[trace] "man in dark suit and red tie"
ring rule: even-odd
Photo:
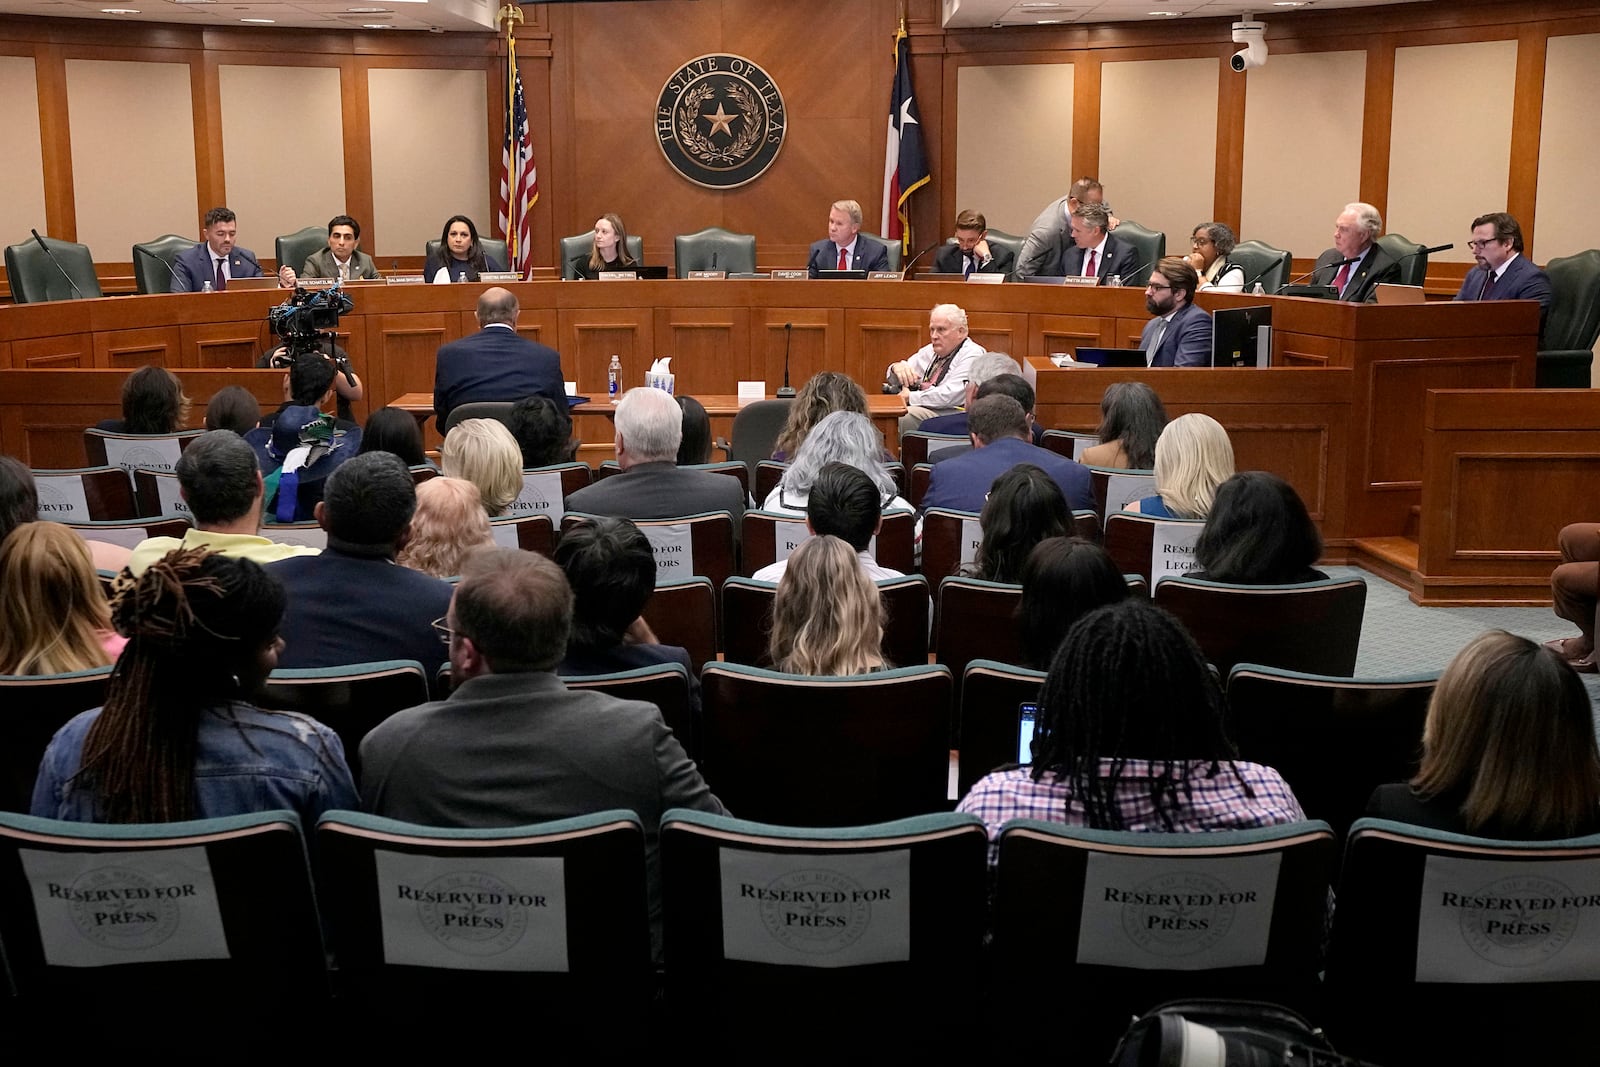
[[[1310,282],[1317,285],[1328,285],[1336,289],[1340,300],[1359,303],[1374,300],[1378,284],[1399,283],[1401,276],[1400,262],[1375,243],[1382,229],[1381,215],[1373,205],[1353,201],[1346,205],[1336,220],[1334,246],[1319,256]]]
[[[1478,268],[1468,272],[1460,290],[1454,299],[1460,301],[1532,299],[1539,301],[1541,309],[1540,330],[1542,336],[1545,318],[1552,298],[1552,286],[1547,274],[1524,255],[1524,242],[1520,224],[1512,215],[1504,212],[1493,212],[1474,218],[1472,225],[1472,237],[1468,244]]]
[[[859,236],[862,219],[862,211],[859,203],[853,200],[841,200],[833,203],[829,212],[828,239],[811,244],[808,262],[810,277],[817,278],[821,270],[850,270],[889,271],[888,248],[879,241]]]
[[[1137,250],[1111,233],[1111,214],[1103,204],[1083,203],[1073,210],[1070,219],[1071,242],[1062,254],[1060,275],[1094,277],[1103,285],[1109,276],[1119,276],[1125,284],[1133,283],[1135,273],[1150,266],[1140,263]]]
[[[261,277],[263,272],[254,252],[236,245],[237,225],[235,213],[226,207],[215,207],[207,212],[204,222],[204,241],[178,255],[174,262],[171,292],[200,292],[209,281],[214,291],[223,291],[231,279]],[[285,264],[278,271],[279,287],[292,288],[296,283],[296,272],[292,266]]]

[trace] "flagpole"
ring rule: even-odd
[[[507,3],[498,10],[497,19],[505,24],[507,49],[507,63],[505,73],[506,100],[504,114],[507,126],[504,136],[512,139],[515,147],[514,119],[516,76],[515,43],[514,30],[516,24],[524,21],[525,16],[519,4]],[[520,268],[521,250],[518,246],[518,236],[520,229],[519,209],[514,192],[519,182],[522,165],[519,152],[513,151],[511,155],[512,165],[508,174],[507,220],[506,235],[510,262],[506,264],[507,269],[516,270]]]

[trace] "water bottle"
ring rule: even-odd
[[[467,282],[467,275],[465,271],[461,271],[458,275],[457,282],[463,284]]]
[[[1252,291],[1252,295],[1262,296],[1266,294],[1262,284],[1259,280],[1255,285]]]
[[[202,292],[206,293],[210,293],[214,291],[212,282],[206,279],[203,283],[203,287]]]
[[[610,401],[615,403],[618,397],[622,368],[619,355],[612,354],[608,368],[608,393]]]

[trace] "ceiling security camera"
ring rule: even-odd
[[[1265,40],[1266,23],[1247,19],[1232,24],[1232,42],[1247,46],[1231,56],[1230,65],[1233,71],[1241,72],[1262,67],[1267,60],[1268,50]]]

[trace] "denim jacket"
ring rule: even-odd
[[[237,702],[204,710],[199,717],[194,769],[195,789],[195,818],[212,818],[252,812],[284,809],[296,812],[306,828],[314,827],[324,810],[358,808],[359,802],[339,737],[329,727],[301,714],[265,711]],[[101,708],[78,714],[56,733],[43,757],[32,797],[31,813],[36,816],[86,822],[102,821],[92,783],[73,781],[80,768],[84,741]]]

